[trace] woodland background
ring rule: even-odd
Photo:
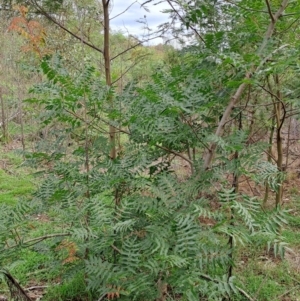
[[[0,196],[0,300],[63,300],[157,300],[233,300],[300,300],[300,215],[299,211],[300,153],[299,102],[300,0],[167,0],[169,21],[142,38],[134,36],[129,32],[115,32],[110,27],[112,0],[30,0],[26,1],[0,0],[1,41],[0,46],[0,119],[1,123]],[[150,1],[138,3],[147,11],[159,1]],[[159,35],[166,43],[156,45],[149,42]]]

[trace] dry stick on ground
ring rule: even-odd
[[[50,287],[48,285],[45,285],[41,286],[33,286],[23,289],[26,291],[37,290],[46,288]]]
[[[10,273],[6,270],[2,270],[0,271],[5,277],[5,279],[9,288],[11,296],[15,301],[32,301],[32,300],[27,294],[25,291]]]
[[[245,82],[242,83],[231,98],[229,103],[225,110],[216,130],[215,135],[220,136],[222,135],[224,126],[232,111],[232,110],[241,97],[244,91],[248,84],[246,83],[252,76],[254,74],[259,71],[259,70],[265,63],[267,59],[262,59],[261,64],[252,71],[247,72],[245,78]],[[277,22],[279,18],[282,14],[288,4],[289,0],[283,0],[280,7],[277,12],[273,15],[271,12],[271,20],[260,47],[257,54],[261,57],[269,41],[272,36]],[[211,143],[209,150],[204,154],[204,169],[208,169],[210,167],[217,145],[216,143]]]
[[[29,244],[29,246],[36,244],[46,239],[54,238],[55,237],[60,237],[69,236],[72,234],[68,233],[57,233],[55,234],[50,234],[35,238],[27,240],[28,241],[20,241],[20,245],[19,243],[14,245],[7,245],[7,247],[1,250],[0,251],[1,252],[3,252],[5,250],[14,248],[21,245],[25,245]]]

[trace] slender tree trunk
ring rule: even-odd
[[[89,179],[90,169],[89,147],[89,128],[88,123],[89,125],[87,113],[86,100],[85,102],[85,107],[84,105],[85,115],[85,160],[86,180],[86,190],[85,194],[87,199],[90,200],[91,195],[90,192],[90,183]],[[91,213],[89,208],[86,214],[85,219],[86,230],[89,231],[90,223],[90,217]],[[90,248],[86,247],[85,252],[84,259],[88,259],[89,253],[89,249]],[[86,238],[86,242],[88,242],[88,238]]]
[[[231,262],[228,268],[228,272],[227,274],[228,282],[230,279],[233,275],[233,266],[234,258],[233,260],[234,244],[233,237],[229,235],[228,243],[230,251],[230,254],[229,254]],[[237,194],[239,190],[239,171],[237,170],[237,166],[236,169],[234,173],[233,174],[233,179],[232,186],[234,189],[234,193]],[[232,208],[230,211],[230,226],[234,228],[234,211]],[[238,129],[242,131],[242,113],[240,113],[239,116],[238,125]],[[235,150],[234,156],[235,164],[239,158],[239,152]]]
[[[110,30],[109,9],[109,4],[110,0],[102,0],[103,7],[104,21],[104,49],[103,53],[105,64],[105,68],[106,84],[108,87],[112,87],[111,72],[110,48]],[[110,124],[109,129],[109,136],[111,147],[110,154],[110,158],[114,160],[116,157],[116,128]],[[109,95],[109,100],[108,100],[111,106],[112,109],[114,105],[113,100],[111,95]]]
[[[272,151],[273,139],[275,128],[275,114],[273,114],[272,120],[272,124],[269,139],[269,145],[267,159],[268,162],[271,162],[272,158]],[[263,202],[263,206],[265,209],[269,195],[269,185],[266,181],[265,188],[265,192]]]
[[[0,94],[1,108],[1,112],[2,124],[1,124],[3,136],[3,140],[6,142],[8,138],[7,128],[6,119],[4,104],[3,96],[2,94],[2,90],[0,87]]]
[[[105,63],[105,68],[106,84],[109,88],[112,87],[111,70],[110,47],[110,27],[109,10],[109,6],[110,0],[102,0],[104,20],[104,46],[103,55]],[[116,132],[117,132],[115,127],[109,124],[109,129],[110,151],[110,156],[111,160],[115,160],[117,155],[116,148]],[[114,192],[114,200],[115,214],[117,214],[117,209],[120,204],[121,196],[120,190],[117,186]],[[113,96],[109,93],[108,100],[112,110],[114,106]],[[113,260],[115,264],[117,261],[117,251],[113,247]]]
[[[278,101],[274,104],[275,114],[277,126],[276,132],[276,136],[277,140],[276,143],[277,149],[277,167],[280,172],[284,171],[283,170],[283,154],[282,137],[281,133],[283,124],[285,120],[285,113],[281,111],[285,111],[284,105],[282,101],[282,94],[280,90],[280,87],[279,76],[275,74],[274,78],[276,86],[276,93]],[[278,186],[278,190],[276,194],[276,207],[280,206],[282,201],[283,191],[283,184],[282,182],[279,178],[277,182]]]
[[[285,166],[285,170],[287,170],[288,166],[289,157],[290,141],[291,129],[292,117],[289,118],[288,133],[287,141],[286,150],[286,157]],[[291,108],[292,110],[292,105]]]

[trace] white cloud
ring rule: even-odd
[[[157,30],[157,26],[168,21],[168,14],[160,12],[169,8],[168,4],[162,3],[155,5],[153,3],[149,3],[145,6],[151,11],[147,12],[144,8],[142,8],[140,3],[134,1],[124,0],[114,0],[112,3],[112,10],[110,14],[113,19],[111,21],[111,28],[114,30],[120,30],[125,34],[129,34],[137,36],[141,38],[149,33],[148,31],[144,29],[144,25],[138,22],[140,20],[146,21],[148,26],[153,32]],[[150,42],[157,44],[162,42],[162,39],[157,39]],[[126,9],[131,5],[131,6],[127,11]],[[123,12],[124,14],[118,15]],[[118,16],[115,18],[112,17]]]

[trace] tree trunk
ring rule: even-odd
[[[104,49],[103,53],[105,64],[105,70],[106,84],[108,87],[112,87],[111,72],[110,49],[110,30],[109,9],[109,4],[110,0],[102,0],[103,7],[104,21]],[[110,157],[113,161],[116,157],[116,128],[110,124],[109,129],[109,136],[111,147],[110,153]],[[113,100],[111,95],[109,93],[109,98],[108,100],[111,106],[112,109],[114,105]]]
[[[284,124],[285,118],[285,110],[284,105],[282,101],[282,94],[280,90],[280,87],[279,76],[275,74],[274,78],[276,86],[276,89],[277,101],[274,105],[276,121],[277,125],[276,134],[277,142],[276,140],[277,152],[277,165],[278,171],[282,172],[283,170],[283,154],[282,137],[281,133],[283,124]],[[278,186],[278,190],[276,194],[276,207],[280,206],[282,201],[283,191],[283,184],[282,182],[279,178],[277,181]],[[283,115],[282,113],[283,110]]]
[[[3,140],[6,142],[8,138],[7,128],[5,112],[3,96],[2,95],[2,90],[0,87],[0,93],[1,109],[1,114],[2,122],[1,124],[3,136]]]
[[[272,124],[269,139],[269,146],[267,158],[268,162],[271,162],[272,156],[272,152],[273,138],[275,127],[275,114],[273,114],[272,120]],[[270,188],[268,182],[266,182],[265,187],[265,192],[263,202],[263,207],[266,208],[267,202],[269,195],[269,190]],[[274,110],[273,112],[275,112]]]

